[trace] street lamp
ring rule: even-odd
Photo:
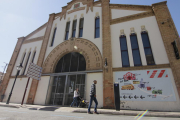
[[[23,68],[22,63],[20,63],[18,67],[17,65],[17,70],[18,70],[13,84],[12,88],[7,101],[6,104],[10,104],[9,103],[12,93],[14,87],[17,77],[18,76],[21,69]]]

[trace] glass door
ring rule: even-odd
[[[80,95],[83,99],[84,98],[85,90],[85,74],[80,74],[78,75],[68,75],[66,87],[65,98],[64,105],[70,105],[72,103],[74,95],[74,89],[75,91],[77,87],[79,90]]]
[[[49,88],[47,94],[47,100],[46,98],[47,104],[52,105],[57,105],[68,106],[72,103],[74,95],[74,91],[77,87],[79,90],[80,95],[83,99],[85,96],[85,74],[76,74],[70,75],[66,74],[68,75],[57,76],[51,77],[49,84]]]
[[[52,86],[52,91],[51,95],[50,104],[57,105],[63,105],[64,92],[66,79],[66,76],[56,76],[58,77],[54,77],[54,80]]]

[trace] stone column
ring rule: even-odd
[[[152,5],[152,9],[154,10],[155,16],[159,27],[164,44],[166,51],[170,64],[170,66],[172,70],[175,82],[178,91],[179,97],[180,95],[180,73],[179,75],[180,67],[180,60],[176,59],[174,51],[173,46],[171,43],[175,40],[177,40],[177,46],[180,53],[180,48],[179,37],[177,36],[179,36],[175,26],[172,18],[168,9],[167,4],[166,6],[167,1],[158,3]]]
[[[51,31],[55,15],[54,13],[52,14],[50,14],[49,20],[47,24],[46,30],[43,42],[42,43],[42,44],[38,60],[37,65],[42,67],[46,51],[49,39],[49,38]],[[38,82],[40,81],[36,80],[33,79],[31,85],[31,86],[28,97],[27,102],[27,104],[33,104],[34,102],[35,97],[38,85]]]
[[[114,108],[114,95],[113,80],[112,63],[112,54],[111,41],[110,24],[110,11],[109,4],[110,0],[103,0],[101,1],[102,3],[102,35],[103,51],[103,69],[104,67],[103,73],[103,107],[106,108]],[[107,59],[108,68],[106,69],[104,68],[105,61],[106,57]]]
[[[16,61],[19,54],[19,52],[21,48],[22,44],[24,40],[24,37],[20,37],[22,38],[18,38],[18,40],[13,53],[7,69],[6,72],[6,73],[0,86],[0,95],[4,95],[6,90],[11,76],[13,69],[15,66]],[[2,103],[1,99],[0,100]]]

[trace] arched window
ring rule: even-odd
[[[75,37],[76,33],[76,28],[77,20],[74,20],[73,22],[72,33],[72,37]]]
[[[86,62],[84,56],[79,53],[75,52],[71,52],[73,53],[69,53],[62,57],[57,64],[55,71],[55,73],[68,72],[84,71],[86,70]]]
[[[66,24],[66,28],[65,33],[66,31],[65,36],[65,40],[68,40],[69,32],[70,22],[67,22]]]
[[[137,39],[137,35],[134,33],[133,32],[130,36],[132,51],[134,63],[134,66],[141,66],[142,65],[141,60],[139,49],[139,47]]]
[[[121,35],[120,38],[120,42],[121,52],[122,66],[123,67],[130,67],[129,61],[128,50],[126,36],[125,35]]]
[[[99,16],[95,18],[95,38],[99,38],[100,36],[100,20]]]
[[[28,56],[27,60],[24,67],[24,71],[23,71],[22,75],[24,75],[26,70],[27,66],[31,53],[31,51]]]
[[[148,65],[154,65],[155,64],[154,59],[152,52],[151,47],[149,40],[148,33],[145,31],[144,30],[141,34],[142,39],[145,53],[147,64]]]
[[[80,19],[79,28],[79,37],[82,37],[83,35],[83,30],[84,18],[82,18]]]
[[[57,28],[54,29],[53,37],[51,43],[51,48],[53,46],[56,33]]]

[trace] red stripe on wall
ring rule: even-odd
[[[166,70],[161,70],[160,75],[159,73],[158,78],[161,78],[163,75],[165,71]]]
[[[150,78],[154,78],[155,74],[156,76],[157,70],[154,70],[151,76],[150,77]]]

